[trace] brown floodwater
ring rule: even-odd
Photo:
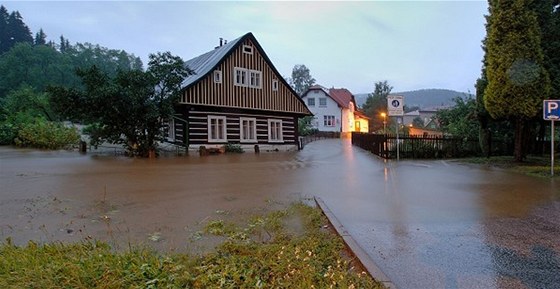
[[[118,247],[131,243],[149,245],[156,248],[178,250],[191,249],[193,237],[206,221],[217,219],[233,219],[284,206],[301,198],[306,193],[291,185],[302,182],[298,171],[309,165],[299,160],[297,153],[285,153],[226,155],[175,157],[164,157],[156,159],[137,159],[107,155],[81,155],[75,152],[58,151],[52,152],[0,147],[0,239],[10,237],[17,245],[32,240],[40,242],[65,241],[77,241],[89,237],[106,241]]]
[[[490,167],[462,164],[451,161],[384,161],[363,150],[352,146],[348,140],[321,140],[309,144],[300,152],[174,157],[163,157],[156,159],[136,159],[106,155],[81,155],[75,152],[52,152],[0,147],[0,238],[12,238],[16,244],[23,244],[29,240],[44,242],[60,241],[69,242],[92,238],[106,241],[118,248],[127,248],[128,244],[145,244],[162,250],[197,251],[212,243],[209,239],[200,239],[198,232],[207,221],[216,219],[237,220],[316,196],[320,196],[349,232],[399,288],[560,288],[560,188],[556,179],[530,177]]]

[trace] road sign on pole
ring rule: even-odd
[[[404,97],[400,95],[388,95],[387,98],[387,102],[388,116],[403,116],[404,112]]]
[[[555,121],[560,120],[560,100],[543,100],[543,116],[544,120],[551,120],[551,176],[554,176],[554,153],[555,155],[554,148],[555,129],[554,127]]]
[[[560,120],[560,100],[544,100],[543,103],[543,116],[544,120]]]
[[[396,131],[396,152],[397,160],[398,162],[400,157],[399,154],[399,129],[400,125],[398,117],[402,117],[404,114],[404,97],[401,95],[388,95],[387,98],[387,108],[388,116],[396,116],[397,118]]]

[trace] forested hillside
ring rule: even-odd
[[[115,75],[118,70],[142,69],[142,62],[139,58],[122,50],[111,49],[88,43],[77,43],[73,44],[61,35],[56,41],[48,39],[46,33],[41,29],[33,35],[18,11],[9,12],[5,6],[0,6],[0,76],[0,99],[5,98],[9,93],[25,86],[30,87],[40,93],[49,85],[59,85],[71,87],[77,85],[79,81],[75,73],[77,68],[87,68],[94,65],[111,75]]]
[[[450,106],[454,104],[454,99],[458,97],[465,98],[473,96],[466,93],[445,89],[423,89],[419,90],[400,92],[392,92],[391,94],[403,95],[404,97],[406,107],[411,107],[416,106],[422,108],[426,108],[444,106]],[[368,95],[368,93],[355,94],[356,101],[359,106],[363,105]]]
[[[0,6],[0,144],[14,144],[22,146],[56,149],[77,143],[79,137],[76,131],[61,124],[64,119],[57,114],[50,96],[46,91],[48,87],[53,86],[71,88],[81,88],[82,81],[75,72],[80,69],[84,70],[94,66],[103,74],[109,77],[114,77],[118,71],[142,70],[143,64],[139,58],[122,50],[111,49],[88,43],[72,43],[61,35],[56,40],[48,39],[46,32],[41,29],[33,36],[32,32],[25,23],[22,15],[17,11],[9,12],[5,6]]]

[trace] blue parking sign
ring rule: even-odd
[[[544,120],[548,120],[555,121],[560,120],[560,100],[544,100],[543,103],[543,116]]]

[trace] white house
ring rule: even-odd
[[[351,92],[344,88],[337,89],[335,88],[328,89],[319,85],[314,85],[309,88],[303,93],[302,98],[311,112],[314,114],[314,119],[312,122],[313,127],[320,131],[329,132],[340,132],[344,135],[353,132],[368,132],[369,126],[367,117],[357,109],[355,99]]]

